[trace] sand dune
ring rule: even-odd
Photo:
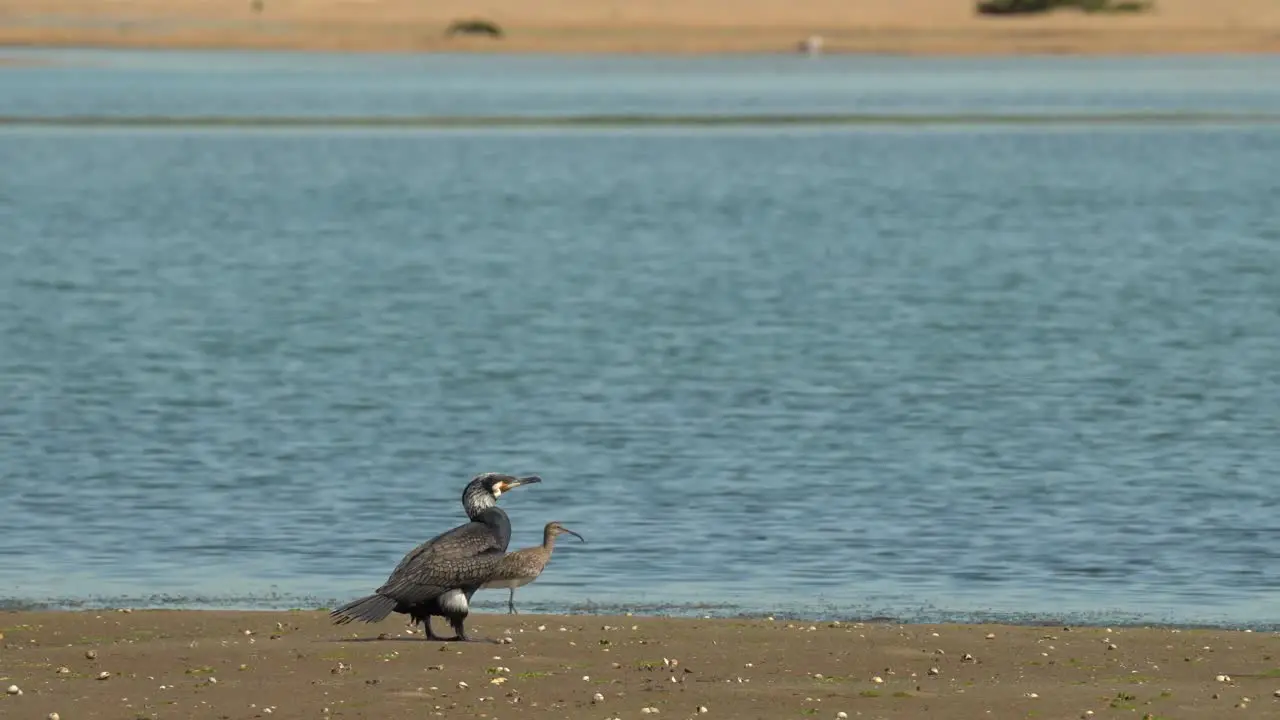
[[[972,0],[754,0],[748,4],[735,0],[449,0],[263,0],[257,12],[253,0],[41,0],[0,0],[0,44],[195,48],[202,47],[408,51],[625,52],[696,53],[725,52],[789,52],[801,38],[820,33],[827,51],[906,54],[1155,53],[1267,53],[1280,51],[1280,4],[1270,0],[1158,0],[1157,11],[1139,16],[1085,16],[1071,11],[1033,18],[993,18],[974,15]],[[485,17],[502,25],[506,38],[444,38],[444,30],[455,18]]]

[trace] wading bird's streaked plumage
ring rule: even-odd
[[[497,499],[505,492],[522,485],[542,482],[536,475],[522,478],[495,473],[477,475],[463,490],[462,502],[471,522],[451,529],[425,542],[406,555],[381,587],[373,594],[356,600],[330,613],[337,625],[353,621],[378,622],[395,612],[409,615],[413,623],[423,623],[428,640],[442,640],[431,631],[430,618],[434,616],[446,617],[457,634],[453,640],[468,641],[463,624],[469,612],[470,598],[499,567],[510,540],[511,528],[506,512],[496,506]]]
[[[566,533],[573,535],[585,543],[585,539],[577,533],[565,527],[559,522],[549,522],[544,529],[544,539],[542,545],[523,549],[509,553],[503,558],[498,568],[483,586],[484,589],[509,588],[509,614],[516,614],[514,603],[514,590],[536,580],[548,563],[552,554],[557,536]]]

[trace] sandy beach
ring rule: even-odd
[[[1114,717],[1174,719],[1275,716],[1280,709],[1280,637],[1273,633],[1205,630],[803,622],[771,620],[473,614],[468,631],[491,642],[437,643],[410,634],[398,615],[374,626],[332,626],[323,612],[88,611],[0,613],[0,687],[22,692],[0,695],[0,716],[15,718],[236,718],[546,717],[551,718],[759,718],[812,717],[965,719]]]
[[[0,0],[0,45],[153,48],[218,48],[371,51],[687,53],[792,52],[800,40],[815,34],[823,37],[824,51],[924,55],[1266,53],[1280,51],[1280,4],[1266,0],[1159,0],[1154,12],[1138,15],[1083,15],[1077,12],[1018,18],[977,16],[972,0],[899,0],[890,3],[865,0],[762,0],[745,4],[730,0],[553,0],[541,4],[510,0],[416,2],[412,0],[69,0],[44,0],[37,5],[19,0]],[[504,38],[446,37],[444,31],[453,20],[479,17],[500,24]]]

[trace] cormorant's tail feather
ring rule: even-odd
[[[345,624],[355,620],[371,623],[379,622],[387,617],[397,606],[397,601],[384,595],[374,594],[353,601],[331,612],[329,617],[334,618],[335,624]]]

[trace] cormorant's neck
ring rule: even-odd
[[[506,521],[509,522],[509,518],[503,509],[496,506],[492,506],[483,509],[473,517],[474,521],[486,524],[492,524],[496,522]]]
[[[480,514],[486,510],[491,509],[496,507],[496,500],[487,492],[481,491],[466,494],[463,499],[464,509],[470,519],[477,520]]]
[[[495,506],[485,509],[472,518],[475,522],[481,523],[493,529],[503,552],[505,552],[510,540],[511,528],[509,519],[505,511]]]

